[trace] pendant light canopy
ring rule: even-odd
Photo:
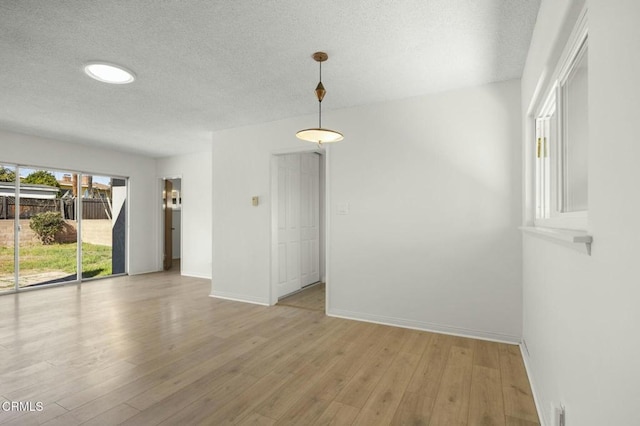
[[[322,63],[328,59],[328,55],[324,52],[317,52],[312,55],[313,59],[319,63],[320,75],[320,80],[315,90],[316,96],[319,103],[319,122],[317,128],[311,128],[298,131],[296,135],[299,139],[320,144],[336,142],[343,140],[343,135],[339,132],[330,129],[322,128],[321,115],[321,109],[322,101],[326,93],[326,91],[322,83]]]

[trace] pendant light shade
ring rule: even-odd
[[[322,63],[328,59],[328,55],[324,52],[317,52],[312,55],[313,59],[319,63],[320,75],[320,80],[315,90],[316,96],[319,103],[319,120],[317,128],[304,129],[297,132],[296,135],[299,139],[320,144],[337,142],[343,140],[343,135],[339,132],[322,127],[321,114],[321,107],[326,91],[321,79],[322,75]]]
[[[343,140],[343,135],[339,132],[332,130],[324,128],[311,128],[307,129],[301,130],[296,133],[296,136],[300,139],[311,142],[320,143],[318,144],[337,142]]]

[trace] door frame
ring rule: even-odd
[[[271,213],[270,223],[271,227],[270,242],[270,270],[269,305],[274,305],[279,301],[277,292],[279,261],[278,246],[278,156],[290,154],[316,153],[320,155],[319,181],[320,185],[320,253],[324,253],[324,259],[320,255],[320,279],[326,283],[325,313],[328,309],[330,292],[330,223],[330,172],[331,146],[320,146],[309,144],[309,146],[288,148],[270,151],[270,195]]]
[[[158,216],[159,214],[157,233],[158,237],[157,244],[158,249],[157,262],[157,270],[161,272],[164,271],[164,247],[165,217],[163,209],[163,199],[162,195],[165,188],[164,183],[165,180],[173,180],[180,179],[181,186],[180,193],[182,198],[183,188],[183,178],[181,174],[177,175],[161,176],[157,178],[157,188],[156,192],[158,199]],[[183,231],[183,225],[184,207],[181,203],[180,222],[180,250],[181,256],[180,269],[180,273],[182,276]]]

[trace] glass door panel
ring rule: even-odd
[[[9,165],[0,163],[0,292],[13,291],[15,288],[15,223],[14,219],[15,215],[15,193],[16,167]]]
[[[84,174],[82,178],[82,223],[81,227],[82,245],[82,278],[84,279],[114,275],[126,273],[125,259],[126,215],[126,208],[127,184],[126,179],[106,176]]]
[[[20,179],[19,186],[20,195],[19,204],[19,265],[18,284],[19,288],[28,288],[45,285],[62,283],[77,280],[78,250],[77,243],[78,239],[77,196],[77,174],[69,172],[23,167],[19,167],[17,171]]]

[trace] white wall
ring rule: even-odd
[[[211,223],[212,187],[212,158],[210,152],[202,152],[158,159],[156,174],[158,180],[164,177],[181,177],[182,210],[180,214],[182,218],[182,226],[181,275],[193,276],[211,279]],[[157,203],[156,215],[161,215],[161,206]],[[161,252],[157,251],[156,256],[161,259]],[[154,188],[160,186],[156,184]]]
[[[330,314],[503,340],[519,341],[521,330],[521,238],[517,229],[521,215],[519,80],[325,113],[324,123],[345,133],[345,141],[328,148],[330,201],[327,269]],[[270,268],[269,160],[272,150],[305,145],[293,137],[296,130],[309,126],[316,117],[305,117],[213,133],[213,294],[268,304]],[[336,215],[336,204],[350,203],[350,215]],[[260,195],[264,202],[257,208],[250,206],[251,195]]]
[[[153,208],[155,201],[154,192],[149,189],[154,187],[155,161],[150,158],[106,150],[49,139],[9,132],[0,130],[0,162],[65,170],[90,172],[96,174],[129,177],[129,198],[126,205],[129,210],[128,222],[129,242],[127,257],[128,256],[129,274],[136,274],[157,271],[159,267],[156,255],[158,243],[156,230],[157,224]]]
[[[535,392],[546,424],[550,425],[550,405],[565,404],[568,425],[640,425],[640,414],[638,410],[640,374],[640,337],[638,339],[640,284],[640,199],[637,187],[640,181],[637,117],[640,112],[640,98],[637,87],[640,74],[640,3],[634,0],[589,0],[589,111],[590,115],[589,166],[589,229],[594,239],[591,256],[527,234],[524,238],[524,318],[523,333],[530,355],[527,360]],[[525,116],[537,82],[546,64],[554,64],[557,50],[553,46],[565,44],[567,27],[571,28],[582,1],[543,1],[522,83],[523,112]]]

